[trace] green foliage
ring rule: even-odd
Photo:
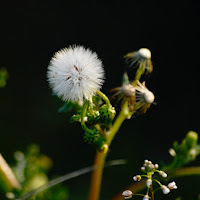
[[[102,137],[98,131],[94,128],[93,129],[89,129],[85,131],[84,138],[84,139],[88,144],[92,144],[95,148],[99,150],[103,147],[104,143],[104,141]]]
[[[186,136],[180,144],[179,145],[177,141],[175,141],[173,145],[173,149],[170,149],[173,153],[170,154],[173,156],[173,160],[172,163],[164,167],[165,170],[168,171],[177,169],[186,164],[196,159],[196,158],[200,153],[200,144],[196,143],[198,142],[198,135],[197,133],[193,131],[189,131]]]
[[[4,189],[4,192],[6,192],[5,198],[1,197],[1,199],[12,199],[16,197],[20,197],[24,195],[26,193],[36,189],[43,185],[47,184],[49,181],[47,174],[51,168],[52,167],[52,163],[51,159],[44,155],[40,153],[40,151],[39,146],[33,144],[33,145],[28,146],[27,151],[26,149],[25,153],[18,151],[14,152],[15,164],[12,168],[12,170],[21,185],[22,189],[13,191],[7,190],[5,190],[4,183],[0,181],[0,190]],[[67,189],[60,185],[57,185],[57,186],[50,188],[39,193],[33,197],[30,197],[30,199],[39,200],[43,199],[48,200],[65,200],[69,197],[68,196],[69,193]]]
[[[109,128],[112,126],[112,123],[116,113],[115,108],[110,105],[104,104],[105,105],[101,106],[99,113],[100,111],[100,122],[104,127]]]
[[[5,87],[6,83],[7,80],[9,75],[8,76],[8,72],[5,68],[1,68],[0,71],[0,88]]]

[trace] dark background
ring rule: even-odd
[[[150,159],[156,164],[162,160],[169,161],[170,157],[168,151],[174,140],[181,141],[189,129],[200,133],[199,116],[199,26],[199,1],[117,1],[104,3],[100,1],[38,1],[30,0],[28,1],[5,1],[1,7],[1,53],[0,66],[8,69],[10,77],[6,87],[0,90],[0,124],[1,130],[0,151],[7,160],[11,163],[13,152],[18,149],[23,150],[29,143],[36,143],[40,145],[41,151],[51,157],[54,162],[53,174],[61,175],[92,164],[95,152],[92,148],[84,143],[81,134],[82,130],[78,124],[68,124],[68,117],[57,112],[58,108],[63,105],[62,101],[52,96],[46,78],[47,67],[52,56],[57,51],[72,44],[79,44],[90,48],[98,54],[105,66],[106,78],[102,91],[109,96],[109,89],[120,85],[123,68],[123,54],[144,47],[151,49],[154,71],[147,81],[146,86],[155,93],[157,105],[151,107],[145,115],[128,120],[124,123],[112,144],[107,160],[123,158],[129,162],[126,166],[117,166],[106,169],[104,175],[102,191],[102,200],[111,199],[112,196],[132,183],[132,176],[138,173],[144,159]],[[64,183],[69,187],[71,194],[70,199],[86,199],[90,181],[90,175],[86,175]],[[179,188],[188,188],[181,191],[181,195],[186,196],[192,192],[197,193],[200,182],[198,178],[190,180],[186,178],[185,182],[178,180]],[[187,185],[188,181],[196,181],[197,188],[190,189],[191,185]],[[193,164],[200,164],[199,160]]]

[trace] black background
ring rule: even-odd
[[[46,78],[47,67],[52,56],[57,51],[72,44],[79,44],[90,48],[98,54],[105,66],[106,78],[102,91],[108,95],[111,88],[119,86],[121,82],[121,77],[123,70],[123,54],[144,47],[151,49],[154,72],[146,80],[146,85],[156,96],[156,106],[152,106],[145,115],[128,120],[124,123],[112,144],[107,160],[122,158],[128,160],[128,165],[110,168],[105,170],[102,192],[102,200],[111,199],[112,196],[132,183],[132,176],[138,173],[141,165],[146,158],[158,163],[162,160],[169,161],[168,151],[174,140],[181,141],[189,129],[200,133],[199,118],[199,30],[199,1],[108,1],[104,3],[100,1],[38,1],[31,0],[27,1],[5,1],[1,7],[1,53],[0,66],[8,69],[10,77],[6,87],[0,90],[0,128],[1,132],[0,151],[9,162],[11,162],[13,153],[16,149],[23,150],[29,143],[36,143],[40,145],[41,151],[51,157],[54,162],[53,174],[61,175],[92,164],[95,151],[83,142],[81,135],[82,131],[78,124],[68,124],[68,117],[57,112],[58,108],[62,105],[62,101],[52,96]],[[66,183],[71,192],[70,199],[86,199],[90,178],[89,174]],[[185,187],[180,180],[179,188],[188,187],[180,193],[184,196],[190,195],[190,199],[197,199],[191,196],[191,186],[187,185],[188,181],[196,181],[197,188],[193,187],[194,195],[198,192],[199,179],[194,180],[185,179]],[[200,164],[199,159],[195,164]]]

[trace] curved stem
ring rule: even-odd
[[[96,93],[101,97],[103,97],[101,98],[105,101],[108,106],[111,106],[110,101],[107,96],[103,93],[101,91],[97,90]]]

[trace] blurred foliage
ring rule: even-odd
[[[163,167],[163,170],[168,171],[176,170],[177,169],[190,162],[195,160],[196,158],[200,153],[200,144],[198,144],[198,135],[197,133],[193,131],[189,131],[186,136],[182,141],[180,144],[176,141],[174,142],[173,147],[169,151],[172,157],[173,157],[173,161],[169,164]]]
[[[8,78],[9,77],[8,72],[5,68],[1,68],[0,71],[0,88],[1,88],[5,87],[6,83],[6,82]]]
[[[52,167],[52,163],[51,159],[44,155],[40,153],[40,151],[39,146],[38,146],[34,144],[29,146],[25,152],[17,151],[14,153],[15,163],[12,169],[13,172],[21,185],[21,189],[12,191],[5,187],[5,183],[0,180],[0,190],[4,192],[4,197],[2,194],[1,196],[1,200],[12,199],[21,197],[26,193],[36,189],[43,185],[47,184],[49,181],[47,174],[51,168]],[[69,194],[68,189],[60,185],[57,185],[53,187],[43,191],[34,196],[29,198],[29,199],[40,200],[44,199],[47,200],[64,200],[68,199]]]

